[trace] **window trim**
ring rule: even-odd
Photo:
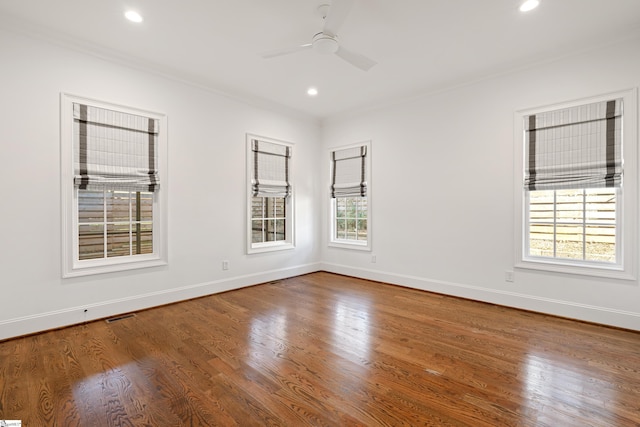
[[[291,191],[289,196],[285,198],[285,233],[286,239],[283,241],[274,241],[255,243],[252,242],[252,197],[253,199],[252,184],[253,162],[252,140],[257,140],[289,147],[293,153],[294,143],[287,142],[254,134],[246,133],[246,140],[246,204],[245,208],[246,216],[245,232],[246,236],[246,250],[247,254],[253,254],[286,250],[295,248],[295,220],[294,216],[295,208],[295,186],[293,154],[289,160],[289,180]]]
[[[60,136],[61,158],[61,241],[62,277],[67,278],[115,272],[166,265],[168,264],[166,211],[167,213],[167,182],[167,130],[166,115],[159,113],[69,94],[61,92],[60,101]],[[157,154],[158,158],[158,168],[162,179],[161,188],[154,192],[153,213],[153,253],[130,256],[85,260],[79,260],[78,251],[78,191],[74,184],[73,115],[73,103],[79,103],[136,115],[141,115],[158,120],[159,128]]]
[[[367,189],[366,195],[367,201],[367,238],[366,242],[355,240],[336,239],[336,219],[335,215],[336,209],[336,199],[331,196],[331,190],[329,187],[326,194],[329,198],[329,225],[328,229],[329,233],[328,246],[338,248],[372,252],[372,223],[371,219],[372,205],[372,160],[372,144],[370,140],[354,144],[329,148],[327,157],[329,160],[329,177],[331,177],[333,169],[332,154],[334,151],[354,148],[362,146],[366,146],[365,165]]]
[[[637,272],[637,233],[638,175],[637,171],[638,159],[638,123],[637,88],[597,96],[515,111],[514,117],[514,219],[515,267],[525,269],[628,280],[635,280]],[[524,117],[529,115],[603,101],[622,97],[624,107],[622,137],[622,152],[624,172],[623,186],[619,192],[616,220],[617,227],[616,248],[618,263],[610,264],[593,261],[554,259],[543,257],[527,256],[526,246],[528,242],[527,229],[528,197],[523,187],[525,158],[524,141]]]

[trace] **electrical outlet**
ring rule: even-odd
[[[508,282],[514,282],[514,271],[508,270],[509,271],[505,271],[505,281]]]
[[[229,261],[227,260],[223,260],[222,263],[222,270],[229,270]]]
[[[371,263],[375,263],[377,262],[377,258],[376,255],[372,255],[371,258]]]

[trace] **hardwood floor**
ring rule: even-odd
[[[640,426],[640,333],[625,331],[325,273],[316,273],[139,312],[136,316],[109,323],[102,321],[0,342],[0,419],[21,419],[24,426],[306,426],[550,426]]]

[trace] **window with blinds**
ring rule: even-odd
[[[293,248],[293,198],[291,172],[291,163],[293,148],[292,144],[254,135],[247,135],[247,180],[249,184],[248,193],[248,213],[247,252],[251,253],[286,249]]]
[[[68,95],[62,95],[62,137],[65,232],[68,236],[64,240],[64,276],[91,274],[166,264],[166,252],[162,221],[165,205],[161,200],[161,170],[166,161],[166,138],[161,129],[165,128],[165,116]]]
[[[618,193],[622,180],[622,99],[612,99],[568,108],[542,112],[525,117],[525,175],[524,186],[528,194],[528,256],[594,262],[616,263],[616,217]]]
[[[369,198],[371,150],[371,144],[368,142],[360,144],[330,150],[330,175],[331,179],[330,192],[330,217],[331,221],[329,246],[370,250],[370,202]]]
[[[624,272],[627,278],[634,264],[631,260],[637,246],[630,219],[635,217],[635,193],[637,175],[635,171],[636,135],[633,124],[635,115],[635,92],[630,92],[595,98],[588,102],[575,102],[521,114],[516,116],[521,122],[522,136],[522,179],[519,184],[522,192],[523,208],[521,215],[522,233],[520,257],[523,266],[546,269],[552,266],[559,271],[575,272],[583,274],[610,275],[615,271]]]

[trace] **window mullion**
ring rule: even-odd
[[[554,200],[553,207],[553,222],[554,220],[553,227],[553,254],[554,258],[557,257],[557,202],[557,192],[558,191],[554,190],[553,195]]]
[[[129,191],[128,196],[128,208],[129,236],[129,255],[133,255],[133,212],[132,193],[133,192]],[[137,241],[137,245],[140,245],[139,239],[140,235],[137,235],[138,240]],[[140,207],[138,203],[137,206],[138,211],[137,215],[139,215],[139,211]],[[141,251],[137,251],[138,255]]]
[[[583,210],[582,225],[583,226],[582,233],[582,244],[583,260],[586,260],[586,218],[587,214],[586,205],[586,190],[582,189],[582,206]]]
[[[104,240],[103,247],[103,258],[107,258],[108,250],[108,235],[107,231],[108,227],[107,214],[107,190],[102,191],[103,195],[102,199],[103,203],[103,242]]]
[[[355,220],[354,218],[355,226],[355,240],[359,240],[359,221],[358,221],[360,210],[361,199],[356,199]]]

